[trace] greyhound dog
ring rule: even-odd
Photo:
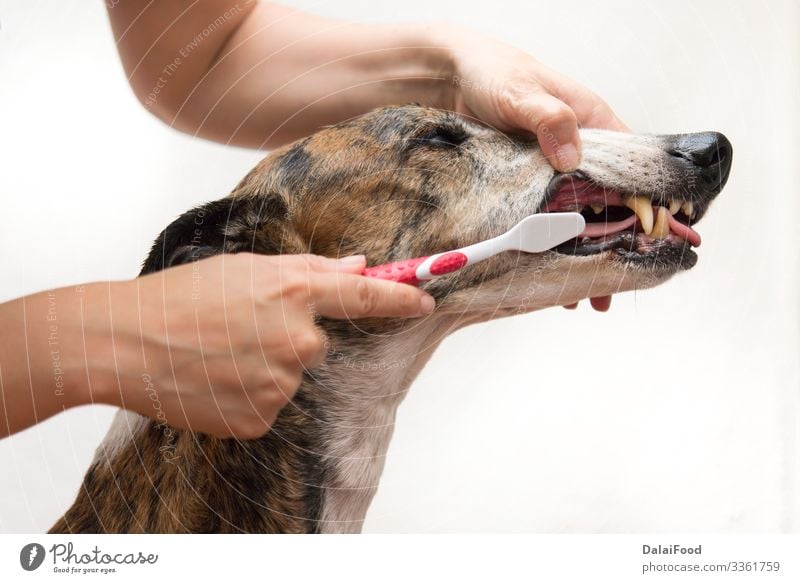
[[[582,129],[583,155],[578,171],[568,174],[554,172],[532,137],[504,134],[444,111],[414,105],[379,109],[317,133],[271,153],[227,197],[186,212],[160,234],[143,266],[142,275],[216,254],[246,252],[265,254],[311,253],[333,257],[364,253],[372,264],[401,260],[458,248],[501,234],[525,217],[538,212],[579,211],[587,218],[585,234],[541,254],[506,252],[481,263],[421,284],[438,301],[435,312],[422,319],[319,320],[318,325],[327,337],[325,362],[305,373],[299,390],[265,437],[249,440],[224,439],[173,429],[131,412],[120,411],[89,469],[74,504],[50,531],[56,533],[119,532],[195,532],[302,533],[359,532],[379,481],[397,409],[407,389],[443,338],[459,327],[503,316],[571,303],[587,298],[654,286],[695,265],[699,235],[689,226],[700,220],[727,180],[733,155],[729,141],[719,133],[650,136]]]

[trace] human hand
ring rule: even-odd
[[[629,130],[601,98],[588,89],[564,75],[550,69],[523,51],[494,39],[456,28],[448,28],[444,34],[452,62],[452,110],[479,120],[502,131],[526,131],[536,135],[541,148],[550,163],[561,172],[573,171],[579,166],[581,147],[578,126],[623,131]]]
[[[527,131],[536,135],[543,153],[554,168],[562,172],[575,171],[582,155],[578,126],[624,131],[629,131],[605,102],[590,90],[565,76],[550,69],[525,52],[496,40],[465,30],[448,28],[444,35],[452,58],[452,80],[451,109],[503,131]],[[591,306],[598,311],[605,312],[610,308],[611,296],[591,298]],[[567,309],[574,309],[578,304],[571,304]]]
[[[363,256],[337,260],[310,255],[270,256],[244,254],[218,256],[151,274],[129,282],[111,284],[113,346],[117,360],[108,357],[112,338],[101,317],[101,326],[87,325],[90,341],[87,355],[91,376],[98,379],[97,386],[107,386],[100,400],[130,409],[172,425],[222,437],[255,438],[267,432],[283,406],[292,398],[300,383],[304,370],[316,367],[324,358],[324,338],[314,322],[315,314],[333,318],[360,318],[368,316],[417,317],[433,310],[433,297],[414,287],[359,276],[366,264]]]

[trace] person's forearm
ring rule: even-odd
[[[362,25],[330,20],[267,2],[229,1],[155,3],[142,10],[147,3],[126,0],[108,9],[123,62],[137,96],[148,109],[178,129],[222,142],[252,147],[272,147],[308,134],[322,126],[339,122],[382,105],[417,102],[440,107],[449,107],[451,65],[449,52],[436,42],[429,27],[422,25]]]
[[[95,353],[105,347],[94,346],[93,332],[98,315],[106,312],[103,294],[94,285],[64,288],[43,292],[0,304],[0,328],[3,332],[3,340],[0,344],[0,380],[2,387],[0,437],[19,431],[70,407],[91,402],[90,382],[86,375],[84,345],[89,343]]]

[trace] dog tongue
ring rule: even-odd
[[[611,222],[587,223],[585,229],[580,235],[586,237],[599,237],[619,232],[631,227],[637,222],[637,215],[633,215],[622,221]]]
[[[701,238],[699,234],[690,227],[676,220],[671,214],[667,213],[668,223],[671,231],[677,236],[689,242],[693,247],[699,247],[701,243]]]
[[[584,237],[600,237],[616,233],[633,227],[637,220],[637,216],[633,215],[622,221],[610,222],[587,223],[585,229],[580,235]],[[667,213],[667,218],[671,233],[682,239],[688,241],[693,247],[699,247],[701,243],[700,235],[690,227],[676,220],[671,214]]]

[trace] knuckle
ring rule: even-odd
[[[295,394],[299,387],[302,380],[302,370],[298,369],[286,370],[279,371],[273,374],[271,379],[271,383],[275,393],[287,399],[291,398]]]
[[[258,367],[252,374],[251,379],[252,387],[256,396],[262,393],[262,391],[271,389],[277,385],[275,377],[275,372],[274,367]]]
[[[573,110],[550,91],[545,88],[534,78],[529,75],[518,73],[498,91],[497,102],[498,111],[505,112],[505,117],[511,117],[514,121],[513,125],[522,125],[538,134],[544,132],[549,132],[553,128],[568,125],[577,125],[577,116]]]
[[[374,313],[379,304],[379,292],[370,280],[364,278],[356,283],[356,292],[359,314],[365,316]]]
[[[305,266],[311,269],[321,269],[324,265],[324,260],[321,256],[312,254],[304,254],[300,256]]]
[[[541,120],[540,126],[547,126],[551,127],[569,125],[577,125],[577,116],[571,108],[562,102],[548,100],[548,102],[539,106],[539,116]]]
[[[519,125],[524,118],[530,118],[531,114],[529,105],[534,97],[541,93],[542,89],[538,82],[529,75],[522,73],[516,73],[494,92],[495,98],[495,106],[503,121],[510,125]]]
[[[294,270],[288,270],[280,274],[282,295],[285,300],[294,301],[306,301],[309,296],[309,286],[308,279]]]
[[[278,387],[285,385],[288,379],[284,373],[284,365],[260,365],[251,370],[244,381],[244,385],[247,395],[241,397],[245,405],[250,402],[255,403],[266,394],[276,391]]]
[[[538,84],[526,75],[521,73],[517,73],[512,75],[510,79],[504,83],[497,93],[500,104],[513,108],[518,108],[522,102],[540,90]]]
[[[290,342],[295,354],[300,361],[304,362],[317,359],[322,351],[323,347],[323,341],[320,335],[312,326],[310,329],[303,329],[296,332],[290,337]]]
[[[236,425],[232,428],[235,435],[240,438],[247,440],[260,438],[270,430],[271,426],[270,422],[257,416],[248,416],[237,421]]]
[[[280,409],[287,404],[293,395],[293,393],[286,392],[272,388],[266,388],[260,390],[253,396],[252,401],[257,412],[263,417],[269,419],[275,416]]]
[[[410,313],[416,311],[415,308],[419,305],[418,294],[409,289],[400,289],[396,297],[396,304],[399,310],[403,313]]]
[[[214,389],[215,390],[221,390],[227,395],[234,391],[239,384],[236,368],[236,360],[230,355],[218,355],[210,356],[207,351],[204,355],[204,364],[208,371],[208,378]],[[204,346],[210,346],[205,341]]]
[[[292,333],[288,330],[284,330],[280,337],[275,339],[276,344],[271,352],[274,357],[280,366],[284,366],[288,363],[294,365],[297,363],[297,354]],[[272,375],[270,379],[275,378]]]

